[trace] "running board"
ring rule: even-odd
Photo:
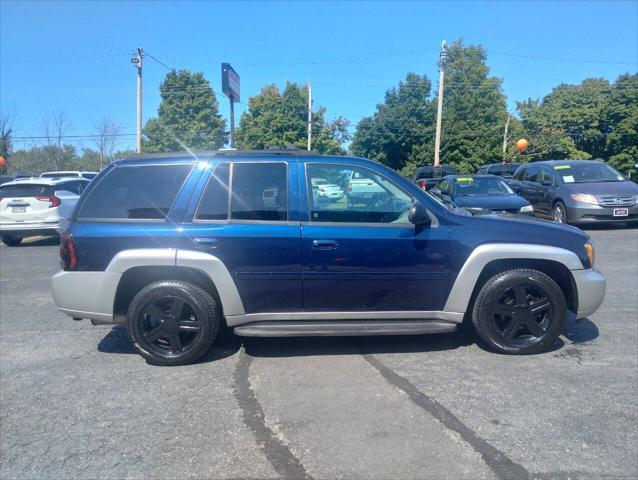
[[[372,335],[405,335],[452,332],[457,329],[457,324],[452,322],[437,320],[413,320],[401,321],[360,320],[356,321],[341,321],[337,322],[315,321],[281,321],[257,322],[235,327],[234,332],[238,336],[257,337],[294,337],[317,336],[349,336]]]

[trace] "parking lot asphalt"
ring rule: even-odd
[[[16,248],[0,247],[0,479],[177,478],[376,478],[495,478],[499,479],[638,478],[638,229],[620,228],[588,230],[597,245],[597,266],[608,276],[608,292],[603,306],[590,319],[569,323],[559,341],[547,353],[524,357],[504,356],[483,350],[468,332],[425,336],[297,339],[239,339],[226,331],[206,359],[196,365],[169,368],[151,366],[133,352],[122,327],[94,326],[85,321],[75,322],[55,309],[50,292],[50,277],[58,268],[57,246],[50,240],[34,240]]]

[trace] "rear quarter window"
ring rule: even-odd
[[[161,220],[166,218],[180,190],[193,167],[193,164],[175,164],[171,165],[117,166],[101,179],[85,200],[78,214],[79,219],[129,220],[134,219]]]
[[[20,185],[5,185],[0,187],[0,198],[15,197],[26,197],[49,196],[54,194],[54,187],[50,185],[34,184],[22,184]]]

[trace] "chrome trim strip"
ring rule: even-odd
[[[190,250],[180,250],[176,251],[176,265],[200,270],[210,278],[215,286],[219,295],[223,310],[225,316],[234,315],[243,315],[245,312],[243,304],[234,281],[230,273],[223,262],[218,258],[207,253]]]
[[[452,332],[457,330],[457,323],[437,320],[411,320],[405,321],[393,320],[389,321],[371,320],[359,320],[354,321],[325,322],[321,321],[283,322],[261,322],[248,324],[234,328],[234,333],[239,336],[258,337],[296,337],[319,336],[349,336],[372,335],[406,335],[440,333]]]
[[[341,312],[336,311],[332,312],[293,312],[271,313],[255,313],[239,315],[226,315],[227,324],[232,327],[243,325],[248,323],[278,321],[313,321],[318,320],[322,321],[335,320],[408,320],[412,319],[429,320],[443,320],[458,324],[462,322],[464,314],[460,313],[435,311],[371,311]]]
[[[519,259],[540,259],[556,261],[563,264],[570,270],[583,270],[582,263],[576,254],[568,250],[556,247],[532,244],[485,244],[478,247],[470,254],[458,275],[451,290],[444,308],[444,312],[466,312],[471,294],[484,267],[490,262],[496,260]]]
[[[174,266],[176,263],[176,256],[177,250],[173,248],[151,248],[149,249],[134,249],[124,250],[115,255],[106,268],[105,272],[118,273],[123,273],[130,268],[142,266]]]

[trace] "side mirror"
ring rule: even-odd
[[[413,224],[417,226],[430,226],[431,220],[427,208],[420,202],[417,201],[412,204],[408,217],[408,220]]]

